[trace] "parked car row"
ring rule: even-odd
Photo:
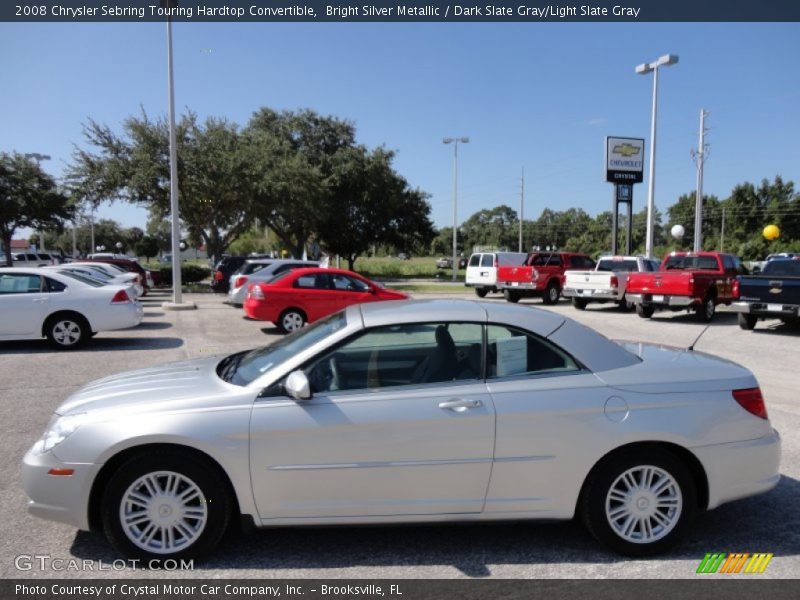
[[[40,339],[46,337],[55,348],[66,350],[77,348],[99,331],[122,329],[137,326],[142,320],[143,310],[129,284],[100,280],[78,271],[56,267],[2,267],[0,274],[0,340]]]
[[[61,263],[61,259],[59,255],[47,253],[35,253],[31,252],[15,253],[11,253],[12,267],[20,267],[57,265]],[[6,266],[8,255],[0,253],[0,267]]]
[[[601,256],[597,264],[587,255],[562,252],[533,252],[527,255],[516,253],[491,252],[472,254],[467,269],[466,285],[474,288],[479,298],[491,291],[502,291],[506,300],[514,303],[525,297],[541,296],[544,304],[554,304],[562,296],[569,298],[576,309],[583,310],[591,302],[616,302],[625,312],[634,308],[641,318],[651,318],[657,310],[692,310],[701,322],[711,322],[720,304],[731,305],[739,314],[739,324],[744,329],[752,329],[760,318],[780,318],[784,323],[800,322],[800,257],[789,254],[768,256],[759,274],[750,275],[737,257],[731,254],[716,252],[672,252],[660,262],[641,256]]]

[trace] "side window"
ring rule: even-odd
[[[494,256],[491,254],[484,254],[483,256],[482,254],[481,265],[483,267],[493,267],[494,265]]]
[[[479,254],[473,254],[470,258],[468,266],[472,267],[476,267],[480,265],[481,255]]]
[[[494,378],[546,373],[569,372],[579,371],[579,366],[570,356],[551,343],[532,334],[506,326],[489,324],[487,332],[487,378]]]
[[[294,283],[294,287],[305,289],[329,289],[328,280],[328,274],[317,273],[315,274],[310,274],[299,277]]]
[[[725,273],[729,273],[735,269],[731,255],[722,255],[723,266]]]
[[[0,275],[0,294],[14,294],[37,293],[41,291],[42,282],[40,276],[28,274],[15,274],[5,273]]]
[[[341,291],[366,292],[370,289],[368,285],[361,281],[343,274],[332,274],[330,276],[334,289]]]
[[[62,292],[67,288],[66,284],[60,282],[50,278],[46,277],[44,279],[46,287],[45,290],[51,293]]]
[[[345,390],[374,390],[391,387],[469,380],[481,378],[482,362],[482,325],[472,323],[426,323],[422,324],[407,324],[376,328],[367,331],[309,365],[305,370],[314,393],[324,393]]]

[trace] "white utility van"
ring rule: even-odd
[[[471,254],[466,270],[466,286],[475,288],[476,294],[481,298],[490,292],[497,292],[497,266],[518,266],[524,263],[528,255],[527,253],[511,252],[480,252]]]

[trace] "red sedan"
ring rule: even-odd
[[[254,284],[250,286],[244,305],[244,311],[251,318],[275,323],[279,329],[285,332],[291,332],[302,327],[307,323],[312,322],[354,304],[391,300],[400,300],[410,298],[407,294],[386,289],[367,279],[351,271],[328,268],[304,268],[290,271],[278,276],[268,283]]]

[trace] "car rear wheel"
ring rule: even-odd
[[[746,330],[753,330],[755,327],[757,321],[757,317],[753,315],[747,314],[739,313],[737,317],[738,324],[741,329]]]
[[[655,311],[655,307],[651,305],[640,304],[636,304],[635,308],[637,315],[641,318],[647,319],[652,317]]]
[[[714,318],[716,306],[715,297],[713,296],[707,296],[703,301],[700,306],[696,307],[695,311],[697,317],[700,322],[707,323],[711,322]]]
[[[291,333],[303,327],[306,323],[306,318],[302,311],[291,308],[293,309],[288,309],[281,314],[278,324],[280,330],[285,333]]]
[[[573,296],[572,300],[572,304],[576,309],[581,310],[585,310],[586,307],[588,303],[585,299],[578,298]]]
[[[77,348],[89,337],[91,333],[89,325],[84,318],[76,314],[63,314],[61,315],[55,315],[49,318],[45,327],[45,333],[51,345],[56,348],[62,350],[69,350]]]
[[[480,298],[484,298],[487,294],[489,290],[486,288],[475,287],[475,291],[476,295]]]
[[[519,293],[507,288],[503,290],[503,295],[506,301],[513,303],[517,303],[520,298]]]
[[[553,305],[557,303],[559,299],[560,295],[560,289],[559,285],[555,282],[548,283],[548,285],[544,293],[543,298],[543,303],[547,305]]]
[[[627,298],[624,294],[622,298],[618,304],[618,308],[623,312],[629,312],[635,308],[635,304],[627,300]]]
[[[688,469],[677,457],[666,451],[655,449],[626,452],[600,463],[592,472],[587,480],[581,499],[580,515],[587,528],[596,539],[618,553],[635,557],[650,556],[664,552],[676,544],[685,532],[695,514],[697,503],[695,484]]]
[[[198,557],[217,546],[228,526],[232,507],[227,484],[214,466],[192,453],[176,451],[153,451],[135,456],[119,467],[107,485],[102,502],[102,521],[105,533],[112,545],[125,556],[147,560]]]

